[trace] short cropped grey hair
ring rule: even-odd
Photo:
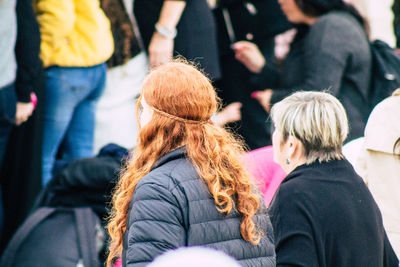
[[[343,158],[342,150],[342,146],[348,134],[349,129],[347,116],[344,108],[337,98],[328,93],[322,92],[306,91],[308,92],[297,92],[287,97],[273,106],[271,112],[271,116],[275,126],[280,131],[282,142],[285,142],[290,135],[300,140],[303,145],[305,150],[306,164],[309,164],[318,160],[320,162]]]

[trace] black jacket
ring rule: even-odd
[[[282,100],[286,96],[298,90],[313,90],[317,91],[328,90],[341,101],[347,112],[350,125],[350,140],[363,136],[364,127],[369,114],[368,99],[371,71],[371,52],[367,36],[360,24],[353,16],[345,12],[334,11],[320,17],[312,26],[305,30],[301,29],[296,39],[291,46],[291,50],[284,62],[282,68],[278,70],[268,62],[261,73],[253,80],[259,89],[271,88],[275,91],[271,100],[272,104]]]
[[[112,191],[118,179],[123,162],[128,158],[128,150],[115,144],[108,144],[102,148],[97,156],[93,157],[77,159],[66,163],[56,171],[55,175],[43,190],[36,201],[34,209],[41,207],[90,207],[102,219],[106,220],[108,209],[108,205],[111,201]]]
[[[3,164],[0,175],[4,211],[3,218],[5,218],[2,239],[1,237],[0,253],[13,233],[28,214],[33,202],[41,188],[41,163],[42,147],[43,117],[45,92],[44,88],[45,82],[44,72],[42,68],[42,64],[39,58],[40,46],[40,37],[39,26],[33,10],[33,1],[29,0],[16,0],[17,24],[17,39],[15,48],[15,52],[17,64],[17,74],[15,85],[18,102],[30,102],[30,96],[31,92],[35,93],[38,99],[36,108],[29,120],[21,125],[13,128],[8,141],[6,154],[4,155]]]
[[[279,6],[278,1],[274,0],[219,0],[219,6],[214,11],[218,32],[218,42],[222,75],[222,79],[215,83],[219,97],[223,100],[223,105],[227,105],[233,102],[242,102],[241,115],[241,121],[227,126],[242,136],[248,147],[253,150],[264,146],[271,145],[269,124],[266,128],[266,122],[268,118],[268,114],[258,101],[250,97],[254,88],[250,82],[252,75],[250,71],[240,62],[235,57],[234,52],[231,48],[231,41],[228,35],[226,21],[230,21],[224,19],[223,12],[227,12],[231,21],[234,34],[236,41],[245,40],[251,41],[257,44],[260,48],[265,57],[269,60],[274,57],[274,36],[287,30],[291,27]]]
[[[42,72],[42,63],[39,58],[40,48],[40,36],[38,23],[32,7],[32,1],[22,0],[18,0],[16,8],[17,14],[17,22],[18,26],[17,35],[17,39],[15,48],[15,52],[17,63],[17,78],[15,84],[18,101],[23,102],[30,102],[30,93],[36,89],[38,83],[37,80],[41,78]]]
[[[265,235],[257,246],[245,241],[241,236],[239,228],[240,222],[240,217],[238,213],[234,212],[228,215],[224,215],[218,212],[213,199],[206,185],[199,177],[194,167],[186,157],[184,148],[179,148],[162,157],[150,173],[143,177],[138,184],[131,200],[127,228],[124,237],[122,259],[123,265],[131,267],[145,266],[157,256],[168,250],[186,246],[204,246],[222,251],[237,259],[242,266],[255,267],[262,267],[275,266],[275,262],[272,227],[264,205],[264,211],[255,216],[255,221]]]
[[[393,267],[398,266],[398,261],[389,242],[382,224],[382,219],[379,209],[367,187],[347,160],[334,160],[327,163],[315,163],[299,166],[284,179],[270,208],[271,219],[274,229],[277,260],[277,266],[330,267]]]
[[[274,51],[274,38],[275,36],[288,30],[293,27],[288,21],[279,6],[278,1],[274,0],[220,0],[219,5],[214,11],[216,18],[218,33],[218,43],[221,57],[227,55],[230,57],[234,57],[234,52],[231,48],[231,43],[228,35],[227,28],[222,12],[222,9],[227,9],[236,40],[237,41],[245,40],[253,42],[259,46],[263,52],[265,52],[268,59],[273,58]]]

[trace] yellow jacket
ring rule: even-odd
[[[102,10],[100,6],[99,0],[35,0],[35,9],[40,27],[41,37],[41,51],[40,56],[45,67],[55,65],[65,67],[87,67],[96,65],[104,62],[112,55],[114,47],[112,35],[109,21]]]

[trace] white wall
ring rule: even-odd
[[[347,2],[353,3],[358,9],[363,16],[367,17],[370,24],[371,32],[371,40],[380,39],[385,41],[391,45],[391,46],[395,46],[395,38],[393,30],[393,22],[394,16],[392,10],[393,0],[348,0]]]

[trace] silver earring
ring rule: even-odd
[[[290,161],[288,157],[286,160],[286,164],[289,165],[290,163]]]

